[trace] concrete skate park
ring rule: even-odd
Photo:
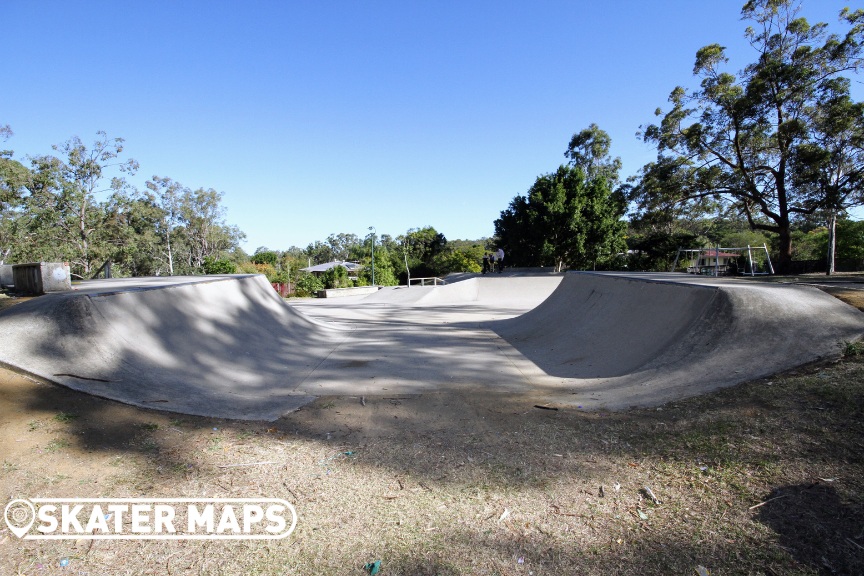
[[[366,296],[283,301],[261,275],[97,280],[77,283],[70,292],[49,293],[0,311],[0,363],[43,380],[132,405],[187,414],[250,420],[273,420],[324,395],[390,396],[452,391],[526,395],[539,404],[588,410],[650,406],[759,378],[839,354],[841,344],[864,336],[864,314],[813,287],[663,273],[532,273],[510,270],[502,274],[457,276],[438,286],[386,287]]]

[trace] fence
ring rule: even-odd
[[[294,295],[295,291],[293,286],[289,283],[271,283],[272,286],[281,297],[284,298]]]
[[[436,277],[425,277],[421,278],[409,278],[408,283],[409,288],[413,283],[419,283],[422,287],[428,284],[435,285],[442,285],[446,284],[446,280]]]
[[[788,274],[794,275],[812,273],[827,273],[827,259],[819,259],[817,260],[802,260],[792,261],[789,263]],[[853,272],[864,271],[864,260],[856,259],[837,259],[835,262],[835,272]]]

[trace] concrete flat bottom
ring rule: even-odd
[[[864,314],[814,288],[666,274],[579,273],[522,275],[465,276],[445,286],[382,289],[371,296],[283,302],[262,276],[223,276],[95,281],[83,283],[70,293],[48,294],[0,312],[0,362],[50,381],[129,404],[191,414],[242,419],[272,420],[322,395],[412,394],[435,390],[481,389],[494,393],[533,393],[542,401],[593,409],[658,404],[760,377],[840,353],[839,344],[864,335]]]

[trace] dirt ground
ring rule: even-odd
[[[78,393],[0,368],[0,495],[6,499],[45,497],[275,497],[292,501],[300,517],[294,534],[281,541],[22,541],[0,527],[0,574],[365,574],[380,560],[380,575],[523,574],[864,574],[864,364],[858,344],[838,343],[848,357],[656,408],[611,413],[541,407],[529,396],[432,394],[385,397],[326,397],[273,423],[217,420],[135,408]],[[859,292],[850,290],[844,299],[864,305]]]

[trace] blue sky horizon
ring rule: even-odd
[[[366,235],[369,225],[394,236],[429,224],[452,240],[491,237],[494,221],[516,195],[525,193],[537,177],[562,165],[570,136],[594,122],[612,136],[612,153],[623,161],[622,179],[633,175],[657,153],[635,137],[640,126],[653,122],[655,108],[668,108],[667,97],[675,86],[695,87],[692,65],[698,48],[716,42],[727,47],[731,72],[743,68],[756,57],[744,38],[743,0],[640,2],[636,0],[438,3],[381,1],[283,2],[73,2],[5,0],[2,11],[8,24],[0,40],[8,56],[2,64],[5,86],[0,92],[0,125],[9,124],[15,135],[0,146],[15,151],[15,158],[53,153],[51,147],[76,136],[91,145],[100,129],[125,140],[127,156],[138,160],[141,170],[129,181],[140,189],[151,176],[169,177],[191,188],[213,188],[223,193],[227,221],[247,233],[244,250],[299,248],[338,232]],[[804,0],[803,13],[811,22],[826,21],[831,31],[844,31],[836,17],[847,2]]]

